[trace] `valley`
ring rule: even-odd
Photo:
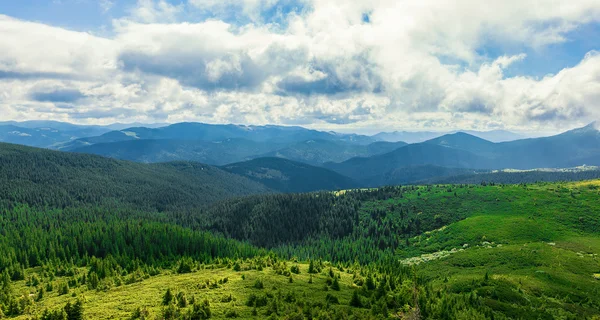
[[[281,193],[260,184],[261,180],[183,162],[155,165],[119,161],[98,157],[2,144],[0,155],[3,181],[0,223],[0,266],[3,270],[0,300],[5,317],[20,319],[56,319],[80,307],[84,318],[179,319],[336,318],[511,319],[593,319],[600,316],[600,283],[595,277],[600,271],[599,181],[504,184],[429,184],[360,189],[352,188],[337,192]],[[213,196],[198,199],[193,195],[204,194],[213,187],[201,191],[209,176],[216,178],[223,189]],[[139,189],[128,194],[132,180]],[[188,193],[181,190],[194,186],[200,190]],[[172,176],[167,187],[161,174]],[[173,296],[166,303],[167,290]]]

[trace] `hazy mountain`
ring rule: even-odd
[[[188,140],[220,141],[228,139],[241,138],[257,142],[280,143],[290,143],[311,140],[319,140],[342,141],[363,144],[374,142],[372,138],[365,136],[335,133],[312,130],[299,127],[269,126],[217,125],[200,123],[180,123],[158,128],[133,127],[117,131],[112,131],[100,136],[75,140],[60,147],[63,150],[72,150],[84,146],[99,143],[105,143],[141,139],[165,139]]]
[[[71,150],[73,152],[95,154],[118,159],[147,163],[175,161],[196,161],[213,165],[221,165],[248,160],[257,156],[271,151],[278,148],[278,145],[252,141],[244,139],[235,138],[221,141],[181,140],[173,140],[167,139],[157,140],[153,139],[141,140],[132,140],[107,143],[100,143],[82,147]]]
[[[285,159],[277,158],[260,158],[252,160],[228,165],[221,167],[225,170],[248,178],[256,181],[272,189],[284,192],[306,192],[322,190],[335,190],[355,188],[359,185],[349,178],[327,169]]]
[[[467,151],[475,154],[492,157],[496,156],[497,144],[463,132],[459,132],[457,133],[449,134],[426,141],[422,143],[428,144],[432,144],[455,149]]]
[[[545,168],[557,168],[572,167],[582,165],[600,165],[600,133],[596,128],[595,124],[591,124],[585,127],[576,129],[557,135],[548,137],[525,139],[499,143],[494,143],[463,133],[447,135],[430,140],[425,143],[449,147],[470,152],[488,159],[489,168],[497,169],[510,168],[522,169]]]
[[[328,162],[341,162],[354,157],[365,157],[385,153],[407,145],[403,142],[385,142],[381,141],[372,143],[367,145],[357,144],[341,141],[317,140],[309,140],[296,143],[278,150],[261,155],[267,157],[276,157],[318,165]]]
[[[408,145],[391,152],[385,154],[364,158],[355,158],[339,163],[329,163],[325,164],[326,167],[361,182],[384,180],[384,176],[396,169],[404,167],[414,166],[429,165],[453,168],[475,168],[484,169],[489,166],[489,161],[485,158],[467,151],[438,145],[429,143],[422,143]]]
[[[158,128],[168,126],[171,124],[167,123],[142,123],[137,122],[133,123],[115,123],[107,125],[105,127],[111,130],[121,130],[129,128],[137,127],[154,128]]]
[[[504,142],[527,138],[524,135],[504,130],[481,131],[467,130],[460,130],[458,131],[441,132],[421,131],[404,131],[382,132],[372,136],[375,140],[393,142],[400,141],[404,141],[408,143],[418,143],[433,139],[444,135],[462,132],[493,142]]]
[[[417,165],[415,166],[401,167],[392,170],[384,174],[376,176],[369,180],[364,181],[364,185],[371,186],[398,185],[409,184],[425,181],[429,179],[441,179],[447,177],[472,175],[473,174],[478,173],[482,170],[477,170],[461,168],[452,168],[430,165]]]
[[[493,142],[504,142],[517,140],[527,138],[524,135],[504,130],[480,131],[466,130],[462,132]]]
[[[426,141],[422,143],[409,145],[385,154],[364,158],[355,158],[339,163],[327,163],[326,167],[364,183],[375,185],[398,183],[402,181],[410,181],[412,175],[427,179],[427,175],[434,177],[436,173],[413,173],[414,169],[398,170],[407,167],[416,167],[429,165],[438,167],[468,169],[503,169],[508,168],[523,169],[546,168],[561,168],[585,165],[600,165],[600,132],[595,124],[591,124],[585,127],[569,131],[555,136],[498,143],[494,143],[463,132],[449,134]],[[451,175],[445,170],[435,169],[443,176]],[[420,167],[421,171],[432,169],[425,167]]]
[[[376,140],[381,141],[394,142],[403,141],[407,143],[418,143],[444,135],[446,132],[415,131],[414,132],[408,131],[395,131],[393,132],[383,132],[373,135],[372,138]]]
[[[92,126],[76,126],[58,123],[57,127],[49,126],[54,123],[44,122],[34,122],[22,123],[26,126],[19,126],[22,124],[7,124],[9,123],[0,124],[0,142],[14,143],[19,144],[38,147],[51,147],[57,144],[83,137],[102,134],[110,130]],[[38,125],[41,127],[36,127]]]

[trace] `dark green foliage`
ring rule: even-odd
[[[261,279],[257,279],[254,283],[253,287],[256,289],[263,289],[264,287],[263,281]]]
[[[173,293],[172,293],[170,288],[169,287],[163,296],[162,303],[162,304],[166,306],[168,305],[172,302],[174,298]]]
[[[66,320],[82,320],[83,318],[83,303],[82,301],[78,299],[75,303],[71,304],[69,301],[64,308],[64,311],[66,315]]]
[[[336,291],[340,291],[340,285],[337,277],[335,277],[334,276],[333,281],[331,285],[331,289]]]
[[[295,265],[291,267],[290,266],[290,271],[295,274],[300,274],[300,270],[298,266],[299,265]]]
[[[221,202],[206,212],[206,220],[204,228],[217,231],[231,237],[242,240],[247,240],[258,246],[272,247],[284,244],[300,243],[310,237],[325,236],[332,238],[337,238],[348,234],[352,231],[353,225],[358,219],[358,212],[359,202],[354,197],[336,196],[330,193],[323,192],[311,194],[294,194],[255,196]]]
[[[184,210],[205,206],[215,201],[236,195],[243,195],[268,191],[265,187],[247,179],[216,168],[196,163],[140,164],[108,159],[97,156],[59,152],[0,143],[0,199],[5,203],[24,203],[37,207],[65,208],[85,204],[104,205],[118,203],[122,206],[155,211]]]
[[[192,272],[193,267],[193,263],[192,259],[188,258],[183,258],[179,261],[177,269],[177,273],[181,274],[185,273],[189,273]]]
[[[51,311],[45,309],[40,318],[40,320],[67,320],[67,315],[63,309]]]
[[[362,301],[359,295],[358,290],[354,290],[352,294],[351,301],[350,299],[349,305],[353,307],[359,308],[363,307]]]
[[[222,167],[223,169],[233,173],[241,175],[258,182],[274,190],[282,192],[307,192],[323,190],[334,190],[355,188],[360,185],[351,179],[335,172],[324,168],[312,166],[307,164],[279,158],[259,158],[253,160],[232,164]]]
[[[339,304],[339,299],[335,296],[328,293],[326,296],[326,299],[325,299],[328,304]]]

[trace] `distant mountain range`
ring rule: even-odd
[[[401,141],[408,143],[419,143],[445,135],[462,132],[487,140],[493,142],[504,142],[527,138],[526,136],[512,132],[504,130],[480,131],[464,130],[462,131],[441,132],[423,131],[405,131],[383,132],[374,135],[373,138],[380,141],[394,142]]]
[[[475,170],[512,168],[519,169],[548,168],[563,168],[584,165],[600,165],[600,132],[593,123],[585,127],[573,130],[554,136],[541,138],[517,140],[509,142],[495,143],[461,132],[438,137],[421,143],[411,144],[388,153],[365,158],[355,158],[339,163],[326,163],[326,167],[359,181],[370,181],[374,184],[380,184],[388,180],[398,168],[402,168],[426,165],[448,168],[459,168]]]
[[[441,135],[435,132],[414,132],[398,131],[371,136],[320,131],[300,127],[189,123],[144,125],[131,127],[124,123],[105,126],[84,126],[52,121],[0,122],[0,141],[79,153],[94,154],[117,159],[146,163],[181,161],[191,161],[217,166],[262,183],[275,190],[285,192],[413,183],[417,181],[438,181],[458,176],[478,175],[499,169],[567,168],[583,165],[600,165],[600,134],[595,123],[550,137],[521,139],[519,134],[500,130],[484,132],[474,131],[455,132]],[[315,184],[303,182],[302,178],[316,180]],[[282,173],[269,176],[266,171]],[[329,177],[331,184],[324,180],[319,177]],[[256,176],[269,177],[260,181]],[[272,179],[278,175],[286,178]],[[401,138],[407,141],[395,141]]]

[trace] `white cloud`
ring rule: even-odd
[[[0,105],[6,118],[52,118],[84,122],[139,121],[185,121],[304,124],[315,127],[396,129],[401,128],[476,128],[497,127],[516,128],[528,123],[528,128],[579,124],[599,116],[600,88],[600,56],[592,51],[577,65],[541,79],[525,76],[506,76],[506,69],[530,58],[523,54],[489,57],[480,55],[478,49],[487,45],[538,48],[567,41],[570,32],[584,24],[600,21],[600,2],[587,0],[574,1],[508,0],[476,5],[471,1],[330,0],[305,2],[306,11],[289,13],[284,25],[261,24],[262,15],[283,2],[274,0],[254,0],[234,1],[190,0],[189,6],[216,13],[234,10],[250,18],[252,24],[238,26],[215,19],[192,23],[181,21],[187,7],[183,4],[174,5],[162,0],[139,0],[128,16],[114,21],[112,38],[101,38],[85,33],[0,16]],[[31,100],[32,93],[41,91],[46,94],[44,101]],[[50,102],[47,95],[56,92],[60,101]]]

